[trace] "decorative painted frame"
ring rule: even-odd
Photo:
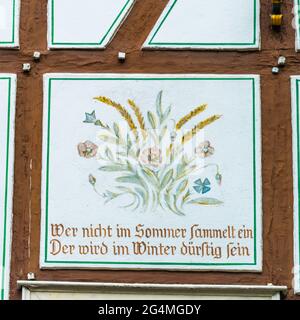
[[[11,29],[12,29],[12,34],[10,39],[1,39],[0,37],[0,48],[19,48],[19,34],[20,6],[20,0],[11,0],[12,6],[12,13],[13,13]],[[1,0],[0,3],[1,5]]]
[[[143,49],[164,50],[162,49],[179,50],[260,50],[260,0],[253,0],[254,13],[253,26],[252,24],[253,34],[253,38],[251,42],[247,41],[248,42],[230,43],[217,43],[211,42],[207,43],[191,42],[155,42],[153,41],[155,37],[164,23],[167,18],[174,7],[179,0],[170,0],[167,6],[164,10],[159,19],[156,23],[148,37],[143,45]]]
[[[1,114],[6,116],[0,118],[0,129],[1,135],[0,139],[0,150],[1,154],[5,154],[5,161],[0,162],[0,170],[5,173],[3,175],[4,181],[0,181],[0,189],[1,193],[0,200],[0,208],[2,209],[0,213],[0,238],[1,236],[0,259],[1,264],[0,273],[0,300],[7,299],[9,298],[9,282],[10,266],[11,244],[12,213],[13,187],[14,152],[14,126],[15,112],[16,90],[16,75],[10,74],[0,74],[0,82],[7,82],[7,106],[6,110],[1,110]],[[2,141],[5,145],[1,145]]]
[[[292,125],[293,133],[292,131],[293,143],[293,179],[294,201],[294,267],[293,271],[294,281],[294,292],[300,294],[300,208],[299,204],[300,186],[300,76],[291,76],[291,92],[292,106],[291,104],[292,112]]]
[[[48,48],[51,49],[75,49],[73,48],[80,49],[105,49],[111,41],[129,14],[136,0],[123,0],[125,4],[122,9],[117,15],[113,22],[105,33],[101,37],[100,42],[64,42],[55,40],[55,27],[54,10],[55,0],[48,0]]]
[[[262,201],[261,178],[261,139],[260,104],[260,77],[256,75],[189,75],[173,74],[171,75],[135,74],[47,74],[44,77],[44,84],[43,149],[42,172],[42,186],[41,209],[42,215],[41,226],[40,267],[43,269],[59,268],[60,269],[99,269],[104,268],[141,270],[150,269],[160,269],[188,271],[195,270],[199,271],[212,270],[248,272],[262,272]],[[54,82],[78,81],[79,80],[85,81],[118,80],[134,81],[169,80],[180,80],[195,81],[208,80],[217,81],[221,80],[236,81],[249,81],[252,87],[252,110],[251,121],[253,144],[252,153],[253,173],[252,171],[254,208],[253,216],[254,236],[254,258],[253,262],[245,263],[189,263],[127,262],[91,261],[49,260],[48,255],[49,214],[48,210],[49,200],[49,170],[51,146],[50,141],[51,113],[51,92]],[[188,268],[182,268],[185,266],[191,266]]]

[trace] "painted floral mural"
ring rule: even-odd
[[[186,206],[215,206],[223,204],[221,200],[209,196],[212,189],[212,181],[207,177],[190,180],[201,172],[201,176],[205,175],[205,170],[209,168],[215,170],[214,178],[217,186],[221,188],[222,176],[219,164],[208,162],[215,152],[213,144],[207,139],[198,143],[197,138],[202,130],[220,120],[221,115],[213,115],[199,122],[191,129],[183,130],[187,123],[207,110],[208,106],[204,103],[192,110],[177,121],[171,118],[172,114],[171,106],[164,108],[162,102],[162,91],[157,94],[155,112],[148,110],[146,117],[134,100],[128,99],[128,108],[102,95],[94,99],[101,103],[100,107],[106,107],[114,109],[119,115],[119,121],[109,126],[103,119],[98,119],[95,111],[85,114],[84,124],[93,125],[99,127],[98,143],[87,140],[78,143],[77,148],[79,156],[88,159],[95,159],[101,163],[99,170],[105,174],[113,187],[100,191],[103,186],[102,181],[99,185],[95,174],[89,173],[88,180],[96,193],[107,203],[125,196],[131,200],[122,208],[129,208],[133,210],[154,211],[159,208],[165,211],[184,216]],[[186,151],[186,146],[196,143],[190,156]],[[126,122],[127,131],[120,125],[121,121]]]

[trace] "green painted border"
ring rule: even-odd
[[[300,96],[299,91],[299,86],[300,80],[296,80],[296,109],[297,133],[297,162],[298,188],[298,256],[299,260],[298,262],[300,266],[300,235],[299,237],[300,229],[300,209],[299,211],[300,205],[300,200],[299,196],[300,188],[300,131],[299,112],[299,100]],[[299,289],[299,285],[298,283],[298,287]]]
[[[45,205],[45,235],[44,242],[45,240],[44,263],[49,264],[75,264],[90,265],[88,264],[97,265],[105,264],[118,265],[154,265],[203,266],[252,266],[257,264],[257,250],[256,246],[257,232],[257,200],[256,187],[257,187],[256,174],[256,101],[255,78],[251,77],[247,78],[190,78],[146,78],[137,77],[133,78],[48,78],[48,103],[47,136],[46,170]],[[253,127],[252,125],[253,133],[253,179],[254,201],[254,258],[254,263],[189,263],[159,262],[122,262],[88,261],[48,261],[48,225],[49,221],[48,217],[49,211],[48,212],[49,198],[48,200],[49,193],[50,151],[51,103],[52,81],[92,81],[96,80],[105,81],[130,81],[134,80],[159,81],[169,80],[180,81],[184,80],[195,81],[201,81],[205,80],[216,81],[222,81],[227,80],[234,81],[238,80],[240,81],[252,81],[252,107],[253,111],[252,115]]]
[[[157,28],[154,33],[150,40],[147,44],[146,46],[153,46],[157,45],[170,46],[219,46],[252,46],[256,45],[257,39],[257,34],[256,36],[257,30],[257,0],[253,0],[254,9],[253,28],[253,41],[249,43],[183,43],[177,42],[179,43],[157,42],[153,42],[154,39],[157,34],[163,25],[170,13],[173,9],[178,0],[174,0],[174,1],[170,8]]]
[[[15,42],[15,26],[16,16],[15,18],[16,14],[16,1],[14,0],[12,2],[13,7],[13,11],[12,28],[12,40],[10,41],[0,41],[0,44],[14,44]]]
[[[8,211],[7,213],[8,205],[8,188],[9,166],[9,154],[10,148],[9,150],[10,138],[10,125],[11,103],[11,80],[13,80],[9,77],[0,77],[0,80],[8,80],[8,99],[7,122],[7,127],[6,150],[6,159],[5,176],[4,187],[5,185],[4,192],[4,209],[3,232],[3,244],[2,251],[3,249],[2,258],[2,262],[1,267],[2,265],[1,285],[0,290],[1,288],[0,300],[4,300],[5,280],[6,255],[7,254],[6,249],[7,226],[7,217]]]
[[[55,42],[55,31],[54,6],[55,0],[51,0],[51,45],[55,45],[80,46],[98,46],[100,45],[104,42],[108,35],[111,31],[118,21],[120,17],[128,6],[130,4],[131,0],[127,0],[125,4],[105,34],[98,43],[94,43],[66,42]]]

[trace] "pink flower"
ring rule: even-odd
[[[92,158],[96,156],[98,150],[98,146],[92,142],[87,140],[88,141],[82,142],[84,143],[79,143],[77,147],[79,155],[82,157],[87,158]]]
[[[211,145],[209,141],[205,141],[199,145],[195,150],[196,153],[199,157],[204,158],[208,157],[214,154],[214,149]]]
[[[152,147],[143,150],[140,155],[140,160],[143,164],[148,165],[155,167],[159,167],[162,163],[162,153],[160,149],[156,147]]]

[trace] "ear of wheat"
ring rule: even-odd
[[[191,140],[193,137],[197,135],[197,133],[205,127],[209,125],[214,122],[220,118],[221,118],[221,115],[214,115],[200,122],[191,130],[186,133],[182,138],[181,143],[184,144]]]
[[[133,100],[129,99],[128,98],[128,103],[134,112],[138,122],[143,136],[145,140],[146,137],[146,131],[144,118],[140,109]]]
[[[176,124],[176,130],[180,130],[189,120],[206,110],[207,106],[207,104],[202,104],[180,119]]]
[[[137,135],[137,128],[133,121],[132,117],[131,116],[125,108],[120,104],[114,101],[113,101],[109,98],[102,96],[98,96],[100,97],[95,97],[94,99],[103,103],[116,109],[127,123],[130,129]]]

